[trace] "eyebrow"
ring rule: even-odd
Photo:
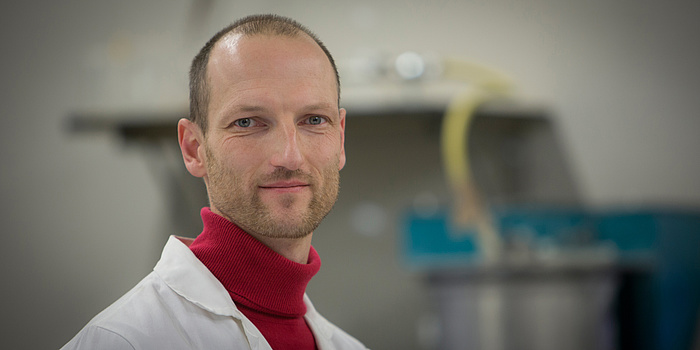
[[[268,107],[253,105],[241,105],[234,107],[231,111],[233,114],[251,112],[264,112],[268,111]],[[329,109],[333,108],[331,103],[323,102],[322,103],[318,103],[305,106],[300,110],[307,111],[320,110]]]
[[[240,105],[242,106],[237,106],[230,111],[234,113],[249,112],[262,112],[267,110],[267,108],[261,106],[247,105]]]
[[[332,109],[332,105],[329,103],[317,103],[319,104],[315,104],[309,105],[304,107],[303,110],[311,110],[328,109]]]

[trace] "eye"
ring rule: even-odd
[[[243,128],[247,128],[251,126],[253,124],[253,120],[250,118],[242,118],[237,120],[232,123],[236,126]]]
[[[311,125],[319,125],[325,122],[325,118],[320,116],[312,116],[307,119],[307,123]]]

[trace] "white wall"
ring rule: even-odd
[[[69,114],[82,111],[119,112],[176,110],[186,108],[186,73],[190,59],[209,36],[236,17],[259,12],[275,12],[294,17],[317,32],[339,61],[372,50],[394,53],[409,50],[459,56],[488,64],[512,76],[523,93],[550,104],[556,113],[570,161],[587,203],[595,206],[667,204],[696,207],[700,204],[700,159],[696,154],[700,147],[697,89],[700,84],[700,44],[698,40],[700,3],[689,1],[607,1],[565,2],[549,0],[441,1],[248,1],[76,1],[30,1],[0,4],[1,71],[0,186],[0,220],[3,224],[2,287],[4,342],[20,348],[56,348],[68,340],[91,316],[124,292],[152,268],[168,229],[164,194],[139,149],[125,147],[116,138],[68,133],[66,123]],[[344,224],[349,209],[341,201],[338,210],[321,229],[330,232],[317,242],[322,257],[339,244],[353,241],[365,263],[348,270],[337,267],[344,261],[331,255],[324,259],[324,270],[358,277],[357,291],[332,289],[339,277],[322,272],[310,287],[322,296],[320,310],[341,319],[337,322],[376,348],[416,348],[411,326],[427,307],[424,303],[400,316],[393,337],[384,337],[372,327],[371,310],[354,309],[344,314],[344,296],[373,305],[397,303],[376,319],[386,328],[396,310],[404,310],[425,300],[419,278],[402,271],[395,250],[396,222],[386,228],[386,234],[375,239],[336,234],[330,223]],[[406,181],[403,189],[376,189],[376,200],[395,209],[400,193],[418,193],[421,181]],[[349,163],[348,176],[383,176],[352,169]],[[211,5],[198,16],[193,15],[194,3]],[[375,283],[392,274],[392,286],[379,286]],[[367,263],[387,265],[373,271]],[[345,183],[365,184],[353,178]],[[342,257],[352,259],[352,249]],[[391,220],[399,215],[391,210]]]

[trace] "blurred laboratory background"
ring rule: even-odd
[[[324,265],[306,290],[322,314],[373,349],[660,349],[687,350],[700,347],[698,318],[700,290],[700,88],[700,1],[575,1],[531,0],[452,1],[388,0],[375,1],[70,0],[64,1],[4,1],[0,6],[1,41],[0,218],[2,225],[2,349],[60,348],[92,318],[151,271],[169,234],[194,237],[200,232],[199,209],[206,204],[203,184],[186,173],[176,142],[176,121],[187,114],[187,73],[191,59],[210,36],[237,18],[256,13],[275,13],[293,17],[317,33],[337,59],[342,81],[342,104],[348,111],[346,136],[347,166],[342,170],[340,200],[313,237]]]

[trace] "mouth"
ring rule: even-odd
[[[310,187],[310,184],[305,182],[292,180],[293,181],[280,181],[262,185],[259,186],[260,189],[278,192],[298,192]]]

